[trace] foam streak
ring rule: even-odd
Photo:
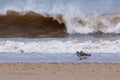
[[[11,41],[1,41],[0,44],[0,52],[6,52],[10,53],[8,52],[15,53],[33,53],[31,52],[36,53],[75,53],[76,51],[80,51],[82,50],[89,53],[120,53],[120,40],[112,41],[99,41],[95,42],[89,41],[80,41],[76,40],[68,41],[63,42],[65,41],[51,40],[53,41],[48,41],[32,42],[27,42]]]

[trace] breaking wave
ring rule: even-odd
[[[51,32],[57,33],[57,32],[62,34],[62,33],[64,34],[66,30],[66,33],[72,34],[83,33],[81,34],[94,33],[113,33],[117,34],[120,33],[120,14],[103,14],[99,15],[89,14],[84,15],[82,14],[74,16],[67,15],[67,16],[60,14],[53,14],[55,15],[47,14],[40,14],[32,12],[24,13],[26,14],[20,13],[19,13],[12,11],[7,11],[7,14],[5,15],[1,15],[0,18],[0,27],[1,33],[4,32],[13,34],[16,33],[23,31],[23,33],[24,35],[28,33],[29,34],[31,35],[35,33],[36,35],[47,34]],[[29,35],[25,35],[27,36],[29,36]],[[19,28],[19,32],[18,30]]]
[[[4,15],[0,16],[0,37],[32,37],[30,38],[39,37],[47,37],[62,36],[64,34],[65,36],[66,32],[65,34],[65,28],[64,24],[59,24],[57,21],[53,19],[53,17],[48,16],[44,17],[44,16],[31,12],[25,13],[27,14],[22,15],[16,12],[10,11],[8,11],[6,15]],[[61,35],[58,35],[59,34]]]
[[[82,0],[81,1],[77,0],[75,1],[69,0],[64,1],[64,0],[59,1],[59,0],[35,0],[21,0],[19,1],[15,0],[11,0],[13,1],[7,0],[11,2],[8,4],[6,3],[9,3],[5,1],[1,1],[0,9],[1,7],[0,14],[1,12],[0,21],[0,36],[4,36],[9,34],[10,37],[12,35],[17,36],[15,35],[22,36],[28,36],[32,35],[36,37],[36,36],[40,36],[44,34],[47,35],[53,36],[59,34],[61,34],[66,35],[67,33],[70,34],[84,34],[97,33],[102,34],[100,33],[105,33],[109,34],[110,33],[119,34],[120,32],[120,14],[119,10],[117,10],[119,6],[118,3],[120,3],[118,0],[116,4],[113,0],[106,1],[108,0],[104,1],[101,0],[97,2],[93,0],[92,1]],[[95,4],[95,6],[92,6],[92,4]],[[116,6],[117,4],[117,8]]]

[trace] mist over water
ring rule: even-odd
[[[119,7],[120,9],[120,1],[118,0],[11,0],[13,1],[9,0],[1,0],[0,3],[1,3],[0,8],[1,8],[1,12],[3,12],[7,10],[23,11],[29,11],[29,10],[40,13],[45,13],[43,12],[50,13],[60,13],[60,14],[62,13],[73,12],[77,11],[81,13],[113,13],[120,12]],[[75,11],[72,11],[73,10]]]

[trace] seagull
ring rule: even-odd
[[[76,53],[76,57],[77,55],[80,59],[81,60],[86,59],[92,55],[90,54],[88,54],[82,51],[81,52],[77,51]]]

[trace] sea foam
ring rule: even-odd
[[[75,53],[77,51],[83,51],[89,53],[118,53],[119,55],[120,51],[120,40],[112,41],[101,41],[103,40],[94,42],[90,41],[85,41],[75,40],[63,41],[57,40],[53,40],[51,41],[43,41],[33,42],[35,41],[30,42],[26,42],[12,41],[0,41],[0,52],[3,53]]]

